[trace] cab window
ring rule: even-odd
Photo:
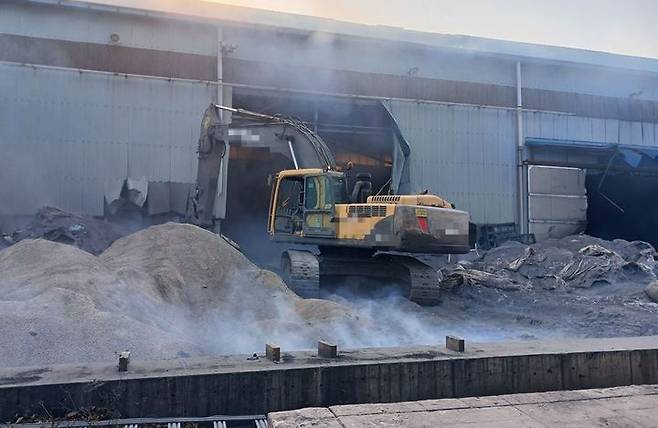
[[[292,233],[301,228],[302,212],[302,207],[300,203],[300,195],[303,190],[303,182],[301,178],[285,178],[279,183],[278,196],[276,203],[275,220],[275,231]]]
[[[333,191],[333,196],[334,202],[339,204],[342,203],[348,203],[347,186],[344,177],[332,177]]]
[[[322,176],[310,176],[306,178],[305,199],[305,208],[308,210],[329,210],[333,208],[333,193],[334,191],[331,180],[328,176],[320,175]]]

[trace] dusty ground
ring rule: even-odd
[[[658,334],[658,305],[647,296],[645,289],[656,280],[655,250],[648,244],[640,242],[606,241],[584,235],[578,235],[531,246],[513,243],[485,252],[460,257],[460,263],[447,263],[445,259],[436,257],[424,260],[443,272],[445,290],[442,304],[434,307],[421,307],[397,297],[385,296],[371,297],[367,304],[342,290],[335,295],[324,296],[347,305],[367,310],[373,317],[385,322],[392,314],[400,325],[411,320],[418,325],[416,338],[422,340],[438,333],[458,334],[474,340],[523,339],[554,337],[601,337],[651,335]]]
[[[0,252],[0,366],[30,365],[115,359],[113,354],[130,348],[137,360],[223,354],[261,352],[264,343],[271,340],[287,349],[310,349],[318,338],[336,342],[342,347],[390,346],[440,343],[447,333],[477,341],[563,337],[602,337],[658,334],[658,304],[650,299],[644,289],[656,281],[655,249],[643,242],[605,241],[581,235],[529,246],[511,243],[492,250],[453,258],[448,262],[443,256],[425,259],[442,273],[443,303],[434,307],[422,307],[406,300],[392,284],[376,284],[377,291],[368,295],[341,288],[325,295],[326,300],[300,299],[285,286],[277,275],[257,267],[220,237],[190,225],[170,224],[152,227],[117,240],[115,230],[105,230],[103,222],[48,210],[37,215],[30,226],[11,236],[19,242]],[[32,240],[39,237],[60,241]]]

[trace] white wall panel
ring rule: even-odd
[[[472,220],[478,223],[498,223],[514,221],[515,181],[514,177],[515,165],[514,113],[507,110],[395,101],[391,103],[391,110],[411,147],[410,170],[412,191],[419,191],[425,188],[452,201],[459,208],[470,212]]]
[[[111,75],[48,69],[37,69],[16,65],[0,64],[0,144],[3,154],[0,159],[0,214],[30,214],[44,204],[52,204],[71,211],[101,216],[103,210],[103,195],[107,186],[129,176],[136,178],[146,176],[150,180],[194,182],[196,171],[196,148],[201,116],[217,89],[205,84],[142,78],[129,78]]]
[[[551,113],[550,113],[524,112],[524,130],[526,138],[537,138],[561,140],[616,144],[654,147],[658,146],[658,142],[656,130],[658,124],[645,122],[638,122],[622,121],[614,119],[603,119]]]

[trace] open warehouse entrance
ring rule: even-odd
[[[564,236],[566,232],[584,232],[590,235],[610,240],[615,239],[642,240],[658,246],[658,149],[643,147],[584,142],[549,140],[528,140],[528,205],[530,228],[542,238]],[[553,170],[539,179],[533,169],[544,168]],[[542,186],[548,190],[542,195],[536,190]],[[545,204],[533,203],[533,199],[542,198]]]
[[[233,94],[233,107],[261,113],[290,117],[303,121],[307,127],[321,136],[333,153],[339,166],[345,168],[349,161],[353,168],[347,172],[347,186],[351,189],[359,174],[367,173],[372,178],[372,193],[389,193],[396,141],[390,117],[379,101],[343,99],[327,97],[273,93],[236,89]],[[256,147],[238,143],[231,143],[229,154],[227,187],[226,216],[222,224],[222,232],[240,245],[248,256],[262,265],[273,267],[278,264],[279,247],[268,240],[266,229],[272,178],[278,171],[295,168],[291,157],[266,147]]]
[[[587,176],[588,202],[588,220],[586,233],[606,239],[622,238],[628,240],[643,240],[649,242],[654,246],[658,245],[658,174],[623,172],[609,172],[593,171]]]

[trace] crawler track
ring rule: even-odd
[[[421,305],[435,305],[440,303],[440,278],[438,272],[424,263],[410,256],[387,254],[369,255],[360,255],[354,254],[344,255],[334,252],[317,256],[308,251],[288,250],[282,254],[282,266],[284,278],[289,286],[302,297],[309,298],[318,298],[320,289],[320,276],[355,276],[369,278],[375,278],[383,281],[391,280],[402,284],[409,299]]]
[[[289,287],[299,295],[305,298],[319,298],[320,285],[319,281],[320,275],[320,271],[318,258],[312,252],[296,250],[288,250],[283,253],[281,262],[284,279]]]

